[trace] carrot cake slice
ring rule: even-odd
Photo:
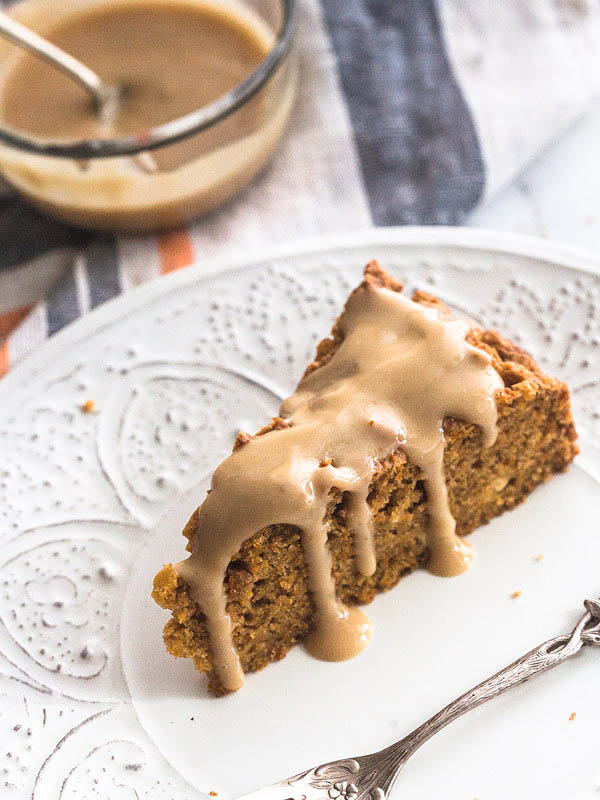
[[[232,455],[215,471],[206,500],[193,513],[183,532],[191,555],[178,565],[167,564],[155,577],[152,597],[173,615],[164,628],[164,642],[171,655],[192,658],[197,669],[208,674],[210,690],[218,695],[241,688],[244,674],[281,658],[301,639],[313,655],[328,660],[346,659],[361,651],[372,634],[368,618],[357,608],[420,566],[444,577],[465,571],[473,560],[473,551],[463,536],[524,500],[536,486],[567,467],[577,453],[567,385],[543,374],[531,356],[495,331],[483,331],[468,322],[454,319],[443,302],[420,290],[406,298],[400,283],[371,261],[360,286],[352,292],[329,337],[321,342],[295,393],[283,402],[279,416],[253,436],[242,432],[235,441]]]

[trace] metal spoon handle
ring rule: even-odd
[[[4,12],[0,12],[0,35],[43,59],[79,83],[90,95],[97,106],[102,106],[106,99],[106,88],[97,74],[77,59],[62,50]]]
[[[327,763],[299,774],[268,789],[251,794],[239,800],[285,800],[289,798],[309,800],[328,800],[335,797],[339,800],[385,800],[398,775],[410,757],[435,734],[462,715],[515,686],[562,663],[579,652],[584,645],[600,646],[600,599],[585,601],[586,612],[570,633],[552,639],[535,648],[455,700],[400,741],[376,753]]]
[[[577,654],[585,644],[600,645],[600,600],[587,600],[585,603],[587,611],[578,622],[570,634],[561,635],[547,641],[527,653],[455,700],[416,729],[404,739],[388,748],[389,753],[396,752],[403,762],[436,733],[462,715],[510,689],[527,681],[533,677],[549,670]]]

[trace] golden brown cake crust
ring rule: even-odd
[[[576,434],[571,415],[568,388],[564,383],[544,375],[532,357],[498,332],[473,328],[467,336],[470,343],[488,352],[505,386],[497,395],[498,436],[492,448],[482,449],[479,428],[449,417],[443,424],[447,443],[444,460],[451,510],[457,522],[457,533],[464,535],[523,501],[536,486],[567,467],[577,453]],[[225,582],[234,640],[244,671],[254,671],[285,656],[286,652],[309,632],[313,611],[299,530],[290,525],[277,525],[264,529],[245,542],[228,567]],[[345,604],[369,603],[377,593],[391,588],[406,574],[427,564],[429,554],[426,542],[427,519],[426,498],[419,469],[410,464],[400,448],[375,468],[368,501],[373,513],[377,562],[376,572],[368,578],[358,573],[354,566],[353,541],[346,525],[345,497],[337,489],[331,492],[327,518],[330,526],[328,540],[338,596]],[[159,605],[173,612],[164,630],[165,646],[172,655],[193,658],[197,670],[208,673],[210,690],[216,694],[225,693],[212,667],[209,642],[204,617],[170,563],[156,575],[152,596]],[[314,361],[308,365],[305,375],[330,361],[343,338],[338,319],[329,337],[319,343]],[[403,286],[372,261],[365,270],[365,284],[401,292]],[[447,310],[442,301],[420,290],[413,295],[415,302]],[[277,417],[255,435],[273,435],[288,423]],[[189,544],[197,529],[198,509],[182,531]],[[238,435],[234,448],[251,438],[249,434]]]

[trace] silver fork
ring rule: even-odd
[[[546,641],[452,702],[401,740],[376,753],[329,762],[307,770],[266,788],[245,796],[239,800],[368,800],[386,800],[400,772],[410,757],[435,734],[460,716],[508,690],[560,664],[575,655],[586,645],[600,646],[600,599],[584,601],[586,611],[571,632]]]

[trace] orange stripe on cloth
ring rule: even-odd
[[[9,348],[9,340],[5,339],[0,346],[0,378],[7,374],[9,370],[10,365]]]
[[[192,243],[188,233],[185,229],[180,229],[158,235],[158,247],[160,256],[161,268],[161,273],[165,274],[188,266],[194,261],[194,252]]]
[[[32,305],[16,308],[15,308],[8,311],[0,312],[0,341],[6,338],[14,329],[27,315],[33,307]]]

